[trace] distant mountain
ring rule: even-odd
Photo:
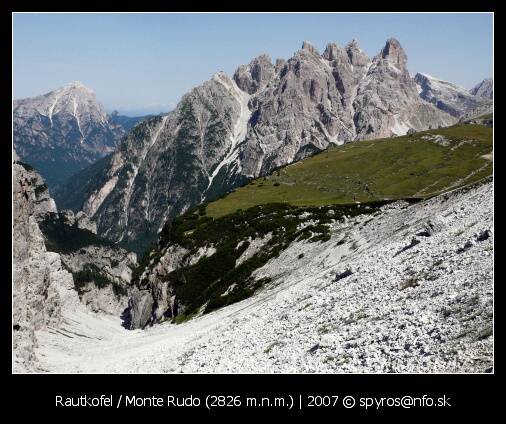
[[[491,78],[487,78],[482,81],[470,90],[471,94],[482,97],[490,99],[493,99],[493,79]]]
[[[492,102],[489,98],[480,97],[470,93],[465,89],[449,82],[441,80],[426,74],[417,73],[414,78],[419,88],[420,96],[425,100],[433,104],[438,108],[446,112],[455,117],[459,118],[466,115],[471,115],[477,112],[486,111],[492,108]]]
[[[232,78],[220,72],[207,82],[185,95],[175,109],[166,115],[145,120],[134,128],[121,142],[116,151],[91,169],[75,176],[55,197],[57,203],[86,212],[98,225],[98,233],[111,239],[143,246],[154,239],[166,220],[182,213],[192,206],[218,197],[250,179],[267,174],[275,168],[297,161],[328,147],[358,140],[402,135],[411,130],[421,130],[451,125],[458,119],[420,97],[418,87],[407,70],[407,56],[397,39],[389,39],[380,53],[370,60],[355,40],[344,47],[329,43],[322,55],[308,41],[287,61],[278,58],[273,64],[269,56],[262,55],[239,67]]]
[[[154,116],[156,116],[152,114],[143,116],[138,116],[132,117],[118,114],[118,111],[114,111],[109,115],[109,119],[112,124],[117,125],[123,128],[125,132],[129,132],[133,127],[143,120]]]
[[[50,188],[65,181],[69,177],[115,149],[119,139],[141,118],[127,118],[116,115],[108,116],[102,106],[97,100],[93,91],[79,82],[74,82],[43,95],[14,101],[13,113],[14,146],[23,161],[35,167],[43,177]]]

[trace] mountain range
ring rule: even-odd
[[[361,49],[355,39],[344,47],[329,43],[322,55],[308,41],[288,60],[277,59],[273,64],[269,56],[262,55],[239,67],[231,78],[221,72],[183,97],[175,109],[166,116],[148,119],[138,125],[123,138],[115,152],[73,177],[53,195],[63,209],[82,210],[96,222],[100,233],[116,242],[123,242],[140,252],[153,240],[165,221],[183,212],[193,205],[214,199],[253,178],[266,174],[277,167],[297,161],[333,145],[339,145],[357,140],[404,135],[408,132],[447,126],[456,123],[461,115],[478,106],[491,110],[491,100],[469,94],[456,85],[418,74],[412,79],[407,69],[407,56],[397,39],[389,39],[382,50],[371,60]]]
[[[378,54],[370,59],[354,40],[343,47],[330,42],[322,54],[307,41],[288,61],[261,55],[239,67],[231,77],[221,72],[184,95],[174,110],[164,115],[135,118],[106,113],[91,90],[77,82],[44,95],[14,102],[13,199],[13,362],[15,371],[74,371],[202,370],[245,370],[363,372],[481,372],[492,369],[492,261],[493,83],[487,79],[469,91],[426,74],[409,75],[406,53],[397,40],[390,38]],[[255,360],[244,362],[244,351]]]

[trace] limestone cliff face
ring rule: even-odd
[[[34,349],[37,345],[36,331],[46,327],[59,327],[62,322],[62,311],[80,308],[82,304],[96,312],[103,312],[120,316],[128,305],[132,272],[137,263],[137,255],[96,236],[96,225],[82,212],[75,214],[70,211],[58,212],[54,201],[49,195],[48,189],[41,176],[29,165],[22,162],[14,151],[13,156],[13,228],[12,233],[13,249],[13,361],[16,373],[37,370],[37,360]]]
[[[48,212],[40,218],[39,225],[43,234],[46,248],[59,254],[63,265],[73,276],[74,287],[82,303],[95,312],[103,312],[119,316],[127,306],[127,299],[129,294],[132,271],[137,263],[137,255],[126,250],[96,235],[96,225],[82,212],[75,214],[71,211],[65,210],[60,212]]]
[[[355,40],[342,48],[331,42],[322,55],[308,41],[287,61],[279,59],[273,63],[268,55],[262,55],[239,67],[231,78],[220,72],[207,82],[188,93],[168,116],[151,118],[138,125],[124,138],[115,152],[74,177],[54,197],[61,207],[84,211],[97,225],[98,234],[141,251],[153,241],[166,220],[178,215],[194,205],[220,196],[253,177],[264,175],[276,167],[293,162],[333,145],[357,140],[406,134],[409,129],[421,130],[454,124],[458,119],[420,97],[419,88],[406,69],[407,56],[397,39],[389,39],[378,55],[370,60]]]
[[[122,142],[117,150],[97,166],[96,172],[77,177],[68,187],[57,194],[57,201],[61,200],[61,204],[76,210],[82,210],[97,223],[98,234],[114,241],[128,243],[132,241],[143,242],[153,240],[166,219],[185,211],[189,206],[200,202],[214,190],[215,179],[225,163],[230,162],[238,144],[244,137],[249,114],[247,103],[249,95],[241,91],[233,80],[219,72],[213,79],[185,95],[175,110],[167,116],[151,118],[136,126]]]
[[[252,112],[245,141],[239,148],[237,163],[235,167],[229,167],[229,175],[237,173],[250,177],[263,174],[278,166],[292,162],[327,147],[331,143],[340,143],[353,140],[355,136],[354,126],[351,112],[347,109],[344,93],[340,92],[333,73],[335,68],[306,41],[300,50],[279,69],[277,73],[272,72],[271,80],[262,84],[262,90],[256,92],[248,104]],[[240,76],[237,72],[233,78],[240,81]],[[250,70],[255,68],[250,63]]]
[[[56,211],[55,206],[40,176],[29,166],[22,163],[14,152],[13,169],[13,228],[12,233],[13,257],[13,371],[29,371],[34,369],[35,365],[34,349],[37,343],[35,331],[46,326],[58,326],[61,321],[61,310],[63,306],[72,307],[78,303],[77,294],[74,290],[72,275],[63,269],[59,254],[46,250],[43,236],[38,224],[37,218],[48,211]]]
[[[431,105],[419,97],[417,86],[407,70],[407,56],[398,41],[390,38],[383,49],[374,59],[366,75],[359,85],[356,98],[353,103],[355,113],[354,118],[358,138],[367,139],[406,134],[409,129],[420,130],[450,125],[456,122],[455,118]]]
[[[74,276],[74,283],[82,303],[95,312],[103,312],[120,317],[128,305],[128,297],[131,289],[130,284],[133,269],[137,263],[136,254],[117,247],[94,245],[88,245],[76,251],[61,254],[62,261],[65,266]]]

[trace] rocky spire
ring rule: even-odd
[[[263,54],[253,59],[248,65],[243,65],[238,68],[234,74],[233,78],[239,88],[249,94],[252,94],[265,87],[274,74],[274,67],[270,56],[266,54]]]
[[[328,43],[326,47],[324,52],[322,56],[326,59],[330,61],[337,59],[338,55],[338,51],[339,47],[334,43]]]
[[[286,60],[281,58],[277,58],[275,64],[275,68],[276,72],[280,72],[282,68],[286,65]]]
[[[314,45],[308,41],[304,41],[302,45],[302,49],[314,54],[319,54],[319,53]]]
[[[347,47],[349,48],[358,49],[360,50],[360,47],[357,40],[354,38],[348,43]]]
[[[366,66],[370,61],[369,57],[363,52],[359,45],[357,40],[353,39],[351,42],[346,45],[345,50],[348,55],[350,62],[353,66]]]
[[[399,42],[399,41],[394,38],[389,38],[384,47],[379,54],[380,58],[387,60],[396,65],[402,68],[405,68],[407,60],[407,56]]]

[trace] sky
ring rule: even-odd
[[[220,69],[231,76],[238,66],[263,53],[269,54],[273,60],[280,58],[289,59],[307,39],[321,52],[330,41],[342,46],[355,38],[363,50],[371,57],[378,53],[390,36],[398,39],[408,55],[408,68],[411,73],[422,72],[460,85],[468,89],[493,73],[493,14],[420,13],[322,14],[117,14],[99,13],[95,14],[14,13],[13,21],[13,98],[23,98],[43,94],[77,79],[94,90],[98,99],[108,111],[116,110],[130,116],[164,112],[172,109],[186,92],[209,79]]]

